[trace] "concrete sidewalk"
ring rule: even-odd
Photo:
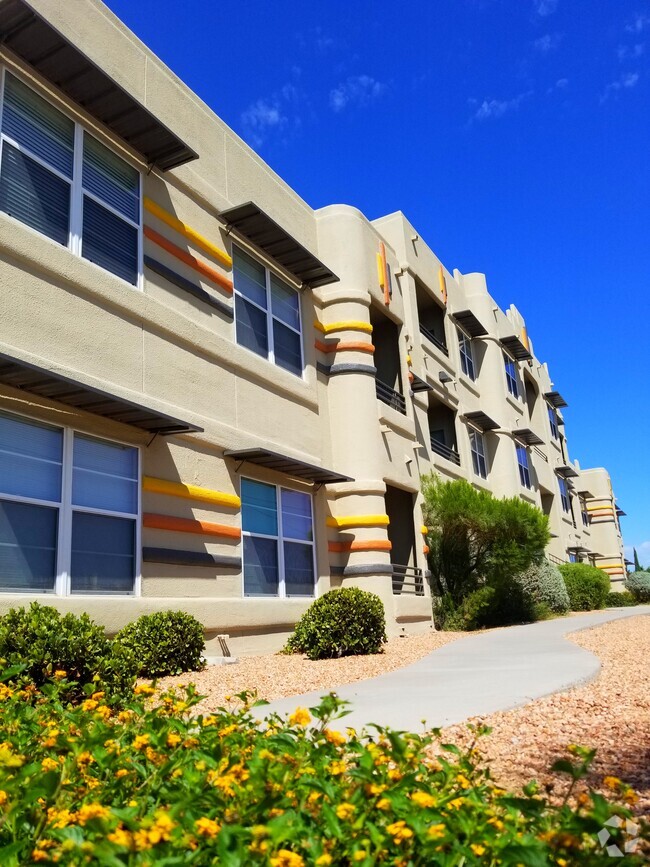
[[[352,712],[339,723],[338,727],[352,726],[358,729],[374,723],[400,730],[422,731],[425,719],[427,728],[443,726],[524,704],[531,700],[588,681],[598,674],[601,665],[595,656],[565,638],[566,634],[630,616],[650,615],[650,605],[591,613],[491,631],[460,639],[435,651],[413,664],[378,677],[343,686],[335,690],[339,697],[351,702]],[[258,716],[263,717],[274,711],[285,715],[299,706],[308,707],[317,704],[322,692],[317,691],[280,700],[255,710]]]

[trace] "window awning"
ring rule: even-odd
[[[551,391],[544,394],[544,398],[552,405],[556,408],[561,408],[569,406],[567,402],[558,391]]]
[[[510,335],[500,339],[501,346],[517,361],[532,359],[532,354],[530,351],[518,336],[514,335]]]
[[[121,423],[131,425],[146,431],[163,435],[202,431],[202,428],[167,415],[147,406],[130,401],[95,388],[67,377],[0,353],[0,382],[5,384],[76,408]]]
[[[532,430],[524,428],[524,429],[513,430],[512,434],[513,438],[528,446],[542,445],[545,441]]]
[[[566,479],[578,477],[579,473],[569,464],[565,464],[555,467],[555,472],[559,475]]]
[[[589,499],[593,499],[593,494],[588,490],[583,487],[579,487],[577,491],[578,496],[586,500]]]
[[[333,472],[324,468],[261,448],[253,448],[241,450],[225,450],[224,455],[242,463],[246,462],[281,473],[290,477],[317,484],[329,484],[341,482],[354,481],[351,477]]]
[[[487,335],[488,331],[476,316],[470,309],[451,313],[453,319],[470,337],[474,338]]]
[[[626,516],[626,512],[624,510],[617,506],[615,512],[616,510],[616,515],[621,516]]]
[[[433,391],[433,387],[427,382],[413,373],[409,374],[412,378],[410,382],[410,391],[414,393],[429,391]]]
[[[568,546],[566,550],[569,552],[580,553],[589,553],[590,549],[580,545],[575,546]],[[598,555],[593,555],[596,556]]]
[[[275,260],[301,282],[313,288],[337,282],[339,278],[258,206],[253,202],[248,202],[220,212],[220,217],[226,221],[227,227],[232,227]]]
[[[102,123],[141,154],[147,162],[165,171],[197,158],[197,154],[125,90],[35,11],[23,0],[3,0],[0,4],[0,42]]]
[[[492,419],[485,413],[481,411],[473,411],[464,414],[463,419],[476,428],[483,432],[491,431],[499,428],[500,426],[497,422]]]

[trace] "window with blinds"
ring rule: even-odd
[[[0,209],[14,218],[132,284],[138,286],[141,270],[141,181],[139,172],[71,119],[11,73],[5,71],[0,142]]]

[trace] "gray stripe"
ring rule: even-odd
[[[366,564],[354,565],[345,567],[343,572],[344,576],[354,576],[374,574],[393,574],[393,565],[384,563],[382,564]]]
[[[340,566],[330,565],[330,574],[334,576],[342,576],[344,573],[344,567]]]
[[[241,570],[242,562],[240,557],[216,555],[210,553],[151,547],[144,547],[142,553],[143,561],[180,565],[195,566],[216,567]]]
[[[334,364],[329,369],[329,375],[333,376],[346,373],[358,373],[370,375],[374,377],[377,371],[375,366],[356,363],[345,363],[341,364]]]
[[[156,260],[148,256],[144,256],[144,264],[149,268],[173,284],[214,308],[232,320],[234,316],[233,310],[231,306],[214,297],[202,288],[184,277],[175,272]]]

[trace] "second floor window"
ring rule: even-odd
[[[558,478],[562,508],[565,513],[570,513],[570,503],[567,485],[564,478]]]
[[[1,129],[0,210],[133,285],[138,285],[141,267],[141,185],[139,172],[15,76],[5,70]]]
[[[559,440],[559,435],[558,418],[557,413],[554,407],[548,405],[548,414],[551,433],[554,439]]]
[[[528,457],[528,451],[525,446],[517,445],[516,447],[517,459],[521,484],[529,490],[532,486],[531,481],[529,460]]]
[[[514,360],[505,354],[503,356],[504,360],[505,372],[508,391],[513,397],[518,398],[519,394],[516,367]]]
[[[236,339],[238,343],[279,366],[301,377],[303,369],[300,307],[299,293],[283,282],[259,262],[239,249],[233,248],[233,270],[235,298]]]
[[[474,473],[483,479],[487,479],[487,465],[484,438],[483,434],[470,429],[469,434],[470,448]]]
[[[457,329],[459,343],[461,366],[462,372],[472,380],[475,380],[475,367],[471,339],[462,330]]]

